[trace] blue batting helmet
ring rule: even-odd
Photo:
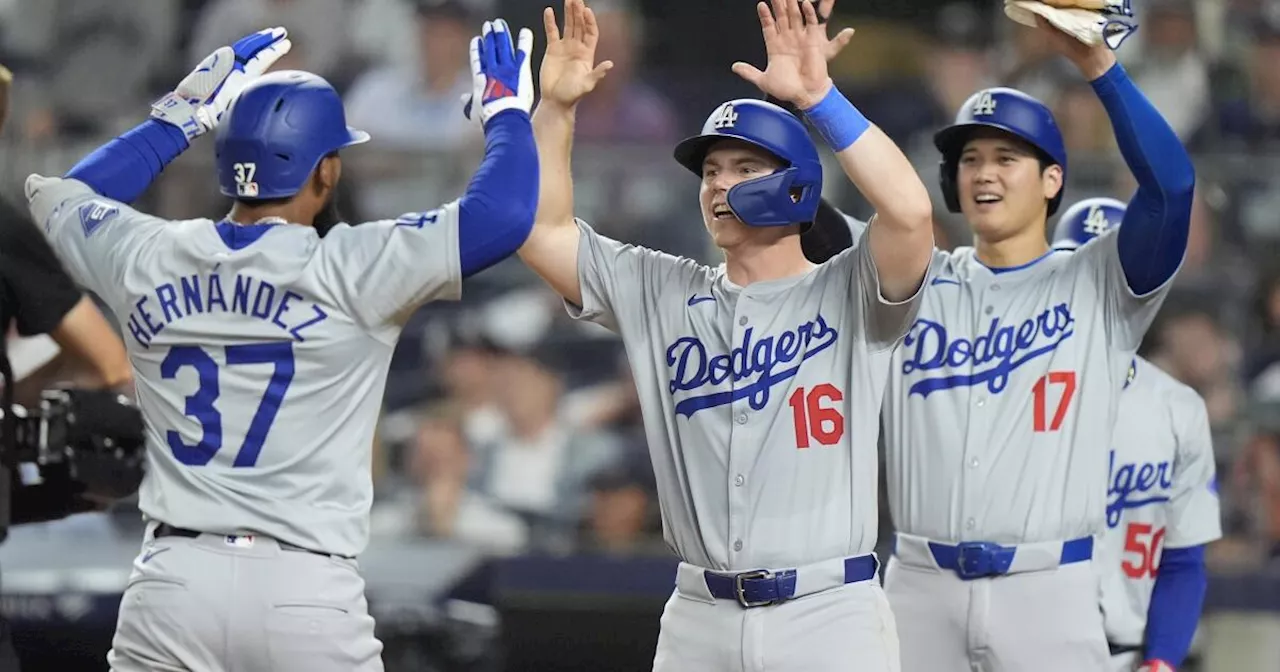
[[[215,151],[220,190],[223,195],[243,199],[270,199],[290,197],[300,191],[322,158],[344,147],[365,142],[371,137],[366,133],[347,126],[341,98],[326,80],[314,74],[298,71],[281,71],[267,74],[249,84],[229,106],[216,130]]]
[[[814,220],[822,192],[822,168],[816,147],[803,123],[794,115],[774,104],[756,99],[737,99],[722,104],[707,118],[700,135],[686,139],[676,146],[674,156],[679,163],[701,177],[705,157],[713,144],[723,139],[738,139],[770,152],[784,164],[783,168],[769,175],[745,181],[734,186],[728,192],[728,205],[743,223],[754,226],[781,226],[810,223]]]
[[[1108,230],[1120,225],[1127,207],[1125,203],[1112,198],[1099,197],[1083,200],[1073,205],[1060,217],[1055,229],[1053,240],[1053,249],[1074,249],[1079,247]]]
[[[960,156],[966,143],[975,131],[986,128],[1004,131],[1032,145],[1046,161],[1061,166],[1065,177],[1067,166],[1066,150],[1062,136],[1051,111],[1040,101],[1018,90],[1002,87],[979,90],[960,107],[953,124],[937,132],[934,137],[934,143],[943,156],[940,169],[941,188],[948,208],[951,212],[961,212],[958,188],[956,183]],[[1065,190],[1065,184],[1049,202],[1048,213],[1051,217],[1060,206]]]

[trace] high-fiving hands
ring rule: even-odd
[[[852,36],[852,30],[846,29],[830,41],[812,3],[798,0],[772,0],[772,8],[763,1],[756,6],[766,47],[768,62],[764,72],[745,62],[734,63],[732,68],[734,72],[756,86],[764,93],[792,104],[801,110],[809,109],[822,100],[833,86],[827,67],[827,61],[842,50]],[[827,0],[828,11],[834,0]]]
[[[584,4],[583,0],[564,0],[564,33],[560,33],[553,8],[547,7],[543,15],[547,46],[540,70],[541,101],[567,108],[573,107],[585,96],[591,92],[613,66],[611,61],[594,64],[599,31],[593,11]]]

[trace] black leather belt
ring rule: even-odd
[[[190,529],[174,527],[168,524],[163,523],[158,525],[154,533],[154,538],[172,537],[196,538],[205,533]],[[325,557],[336,557],[350,559],[342,556],[304,548],[278,539],[276,539],[277,544],[284,550],[298,552],[305,552]]]
[[[1111,656],[1117,656],[1135,652],[1142,652],[1142,646],[1138,645],[1127,645],[1108,642]]]

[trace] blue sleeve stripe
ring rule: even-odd
[[[1184,146],[1170,126],[1128,76],[1123,67],[1117,63],[1107,73],[1092,82],[1092,86],[1108,113],[1121,154],[1138,183],[1138,188],[1127,208],[1118,236],[1120,262],[1131,290],[1138,295],[1147,294],[1168,281],[1176,271],[1184,255],[1189,232],[1191,207],[1195,182],[1194,168]]]
[[[132,203],[145,192],[168,164],[189,147],[186,136],[176,126],[154,119],[148,120],[102,146],[77,163],[65,176],[83,182],[100,195],[124,203]]]
[[[1207,587],[1207,574],[1205,566],[1205,545],[1184,548],[1167,548],[1163,550],[1149,607],[1146,631],[1145,658],[1163,660],[1176,668],[1180,666],[1188,653],[1201,614]]]
[[[529,236],[536,212],[539,186],[539,165],[529,115],[517,110],[507,110],[489,119],[486,130],[486,153],[459,204],[459,238],[460,260],[463,277],[469,277],[501,261],[517,251]]]

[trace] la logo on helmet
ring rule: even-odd
[[[721,107],[714,118],[713,127],[716,129],[733,128],[735,124],[738,116],[734,110],[733,104],[727,103]]]
[[[975,116],[988,116],[995,113],[997,102],[990,92],[983,92],[973,106],[973,112]]]
[[[1091,207],[1089,212],[1083,223],[1084,231],[1089,234],[1095,236],[1102,234],[1109,228],[1109,223],[1101,207],[1096,205]]]

